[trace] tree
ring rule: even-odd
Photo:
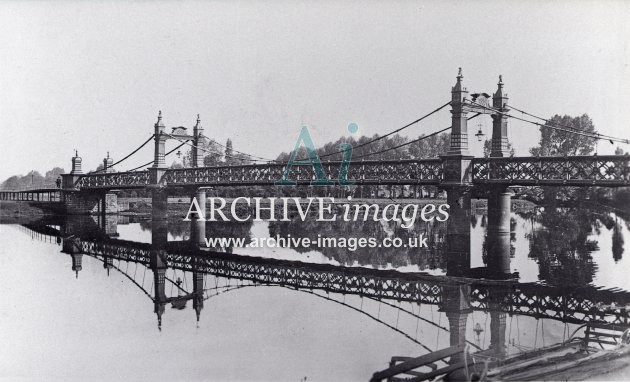
[[[11,190],[20,188],[20,177],[18,176],[11,176],[2,183],[2,189],[7,189]]]
[[[65,173],[64,169],[59,167],[54,167],[54,168],[50,170],[45,173],[45,182],[48,183],[54,183],[61,174]]]
[[[625,152],[624,151],[621,147],[617,147],[615,150],[614,154],[617,155],[628,155],[628,152],[623,153]]]
[[[414,159],[436,158],[447,153],[450,146],[450,133],[444,133],[442,134],[432,136],[409,145],[409,154]],[[426,136],[423,133],[419,138]]]
[[[217,165],[222,163],[222,148],[218,143],[213,140],[205,140],[199,144],[199,148],[204,154],[203,166],[210,166]],[[183,161],[184,167],[191,167],[193,162],[192,154],[192,150],[188,150],[184,156]]]
[[[595,139],[584,135],[576,134],[569,130],[574,130],[582,132],[595,133],[593,122],[587,114],[577,117],[555,115],[544,125],[540,127],[541,139],[540,137],[539,146],[530,149],[530,153],[535,156],[561,156],[588,155],[593,152],[595,144]],[[558,127],[563,129],[561,130],[552,127]]]

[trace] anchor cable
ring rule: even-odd
[[[109,168],[111,168],[119,164],[130,157],[136,153],[141,149],[149,142],[153,139],[155,135],[153,133],[147,140],[129,154],[128,155],[109,166],[105,166],[103,169],[91,171],[86,174],[90,174],[102,172]]]

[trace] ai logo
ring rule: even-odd
[[[334,181],[329,179],[325,171],[308,130],[305,126],[302,128],[294,149],[291,153],[282,177],[280,180],[275,182],[275,185],[297,185],[296,181],[289,179],[291,168],[295,165],[299,166],[306,165],[312,166],[317,178],[309,184],[321,186],[328,185],[335,185]],[[347,143],[343,143],[337,146],[342,154],[342,159],[339,170],[338,181],[340,185],[351,185],[355,182],[347,179],[348,172],[353,149],[351,144]],[[296,160],[295,156],[303,143],[308,155],[308,159],[300,160]],[[358,131],[358,127],[356,123],[351,123],[348,127],[348,131],[353,134]]]

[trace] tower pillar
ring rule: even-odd
[[[461,68],[459,68],[456,84],[452,88],[451,95],[451,104],[452,124],[450,146],[448,153],[448,155],[468,155],[468,143],[467,120],[468,107],[465,105],[464,100],[468,95],[468,91],[463,85],[463,76]]]
[[[199,148],[204,146],[207,140],[204,134],[204,129],[201,123],[199,114],[198,113],[196,123],[193,129],[193,137],[192,158],[192,167],[204,167],[204,161],[205,153]]]
[[[166,168],[165,159],[165,145],[167,138],[165,134],[165,127],[162,121],[162,114],[160,110],[159,112],[157,121],[154,126],[154,134],[155,150],[154,157],[153,168]]]
[[[493,95],[493,108],[499,111],[502,114],[496,113],[491,115],[493,122],[493,126],[490,157],[506,157],[511,156],[508,147],[508,118],[507,114],[509,111],[507,104],[508,98],[503,89],[503,85],[502,76],[499,76],[499,80],[497,90]]]

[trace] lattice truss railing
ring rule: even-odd
[[[612,186],[625,186],[630,185],[630,156],[624,155],[612,155],[610,156],[582,156],[560,157],[519,157],[497,158],[477,158],[472,160],[472,175],[473,183],[502,183],[514,185],[564,185],[585,186],[589,185]]]
[[[257,284],[271,284],[304,289],[318,289],[333,293],[352,294],[379,299],[383,299],[440,305],[444,302],[444,286],[453,283],[440,277],[430,276],[423,278],[416,275],[377,275],[378,271],[370,270],[366,275],[363,269],[344,268],[337,271],[318,264],[284,264],[280,261],[254,258],[233,260],[208,256],[192,256],[185,251],[178,253],[159,251],[170,268],[186,271],[196,271],[230,279],[247,280]],[[592,287],[579,288],[563,288],[534,284],[503,283],[478,281],[470,283],[470,304],[474,310],[494,310],[513,314],[554,319],[572,323],[603,322],[630,325],[630,292],[596,289]],[[157,251],[150,249],[150,245],[116,240],[109,243],[77,240],[79,248],[85,253],[105,256],[124,261],[130,261],[149,265],[151,254],[155,255]]]
[[[442,178],[442,161],[438,159],[428,159],[424,160],[372,161],[350,162],[346,179],[358,184],[439,184]],[[273,185],[283,177],[286,166],[282,164],[258,164],[254,165],[223,166],[167,170],[163,178],[164,182],[168,185]],[[293,165],[287,178],[299,184],[308,184],[317,179],[311,165]],[[323,162],[323,168],[329,180],[338,183],[341,162]]]
[[[380,299],[386,299],[437,304],[441,303],[442,294],[440,286],[433,280],[425,280],[370,276],[371,275],[359,275],[360,271],[353,272],[347,269],[343,271],[317,270],[318,266],[309,264],[304,267],[282,266],[276,264],[252,263],[210,258],[199,258],[195,261],[191,260],[190,256],[168,254],[167,259],[169,266],[188,271],[194,270],[217,276],[251,281],[263,284],[276,284],[289,287],[309,289],[319,289],[334,293],[353,294]]]
[[[103,242],[79,240],[77,242],[78,248],[83,252],[90,255],[96,255],[114,258],[121,261],[126,261],[135,262],[146,265],[150,264],[150,256],[151,250],[149,244],[134,243],[118,240],[114,242]]]
[[[520,157],[498,158],[475,158],[472,162],[472,183],[523,185],[626,186],[630,185],[630,156],[573,156],[571,157]],[[161,184],[178,186],[273,185],[284,176],[285,164],[265,164],[220,166],[166,170],[161,180]],[[423,159],[421,160],[400,160],[351,162],[345,178],[357,184],[377,185],[402,184],[439,185],[443,178],[443,159]],[[104,188],[138,188],[151,184],[149,171],[91,174],[82,176],[74,186],[85,189]],[[306,185],[317,179],[311,165],[305,166],[293,165],[287,178],[299,184]],[[328,179],[338,183],[341,162],[324,162],[323,167]]]
[[[114,188],[136,188],[145,186],[150,184],[150,176],[149,171],[139,171],[137,172],[119,172],[96,174],[91,174],[85,175],[79,178],[75,185],[76,188],[86,189],[105,188],[109,189]]]
[[[475,310],[499,310],[512,314],[532,316],[538,318],[549,318],[571,323],[602,322],[621,324],[626,325],[630,324],[630,294],[626,292],[603,290],[590,287],[578,289],[559,288],[532,284],[515,284],[506,292],[498,293],[485,286],[472,286],[471,291],[471,304]]]

